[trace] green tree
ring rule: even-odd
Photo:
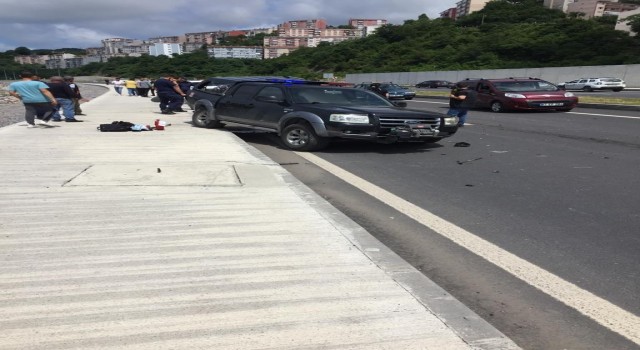
[[[14,51],[16,55],[29,55],[31,54],[31,50],[29,48],[25,47],[21,46],[23,47],[17,47]]]
[[[636,35],[640,36],[640,14],[636,14],[638,15],[633,15],[625,18],[621,21],[627,22],[631,29]]]

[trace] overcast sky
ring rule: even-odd
[[[454,6],[458,0],[0,0],[0,52],[23,46],[33,49],[76,48],[99,47],[102,39],[116,37],[143,39],[159,36],[179,35],[192,32],[270,27],[291,20],[323,18],[333,26],[347,24],[348,18],[363,18],[386,19],[393,24],[402,24],[403,20],[416,19],[423,14],[435,19],[440,12]]]

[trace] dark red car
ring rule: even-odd
[[[502,112],[508,110],[546,110],[569,111],[577,106],[578,101],[578,97],[572,93],[561,89],[552,83],[536,78],[505,78],[501,79],[469,79],[459,82],[468,84],[469,88],[477,91],[477,99],[474,107],[479,108],[488,108],[495,112]]]

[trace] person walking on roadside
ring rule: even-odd
[[[42,111],[42,124],[46,126],[52,126],[49,121],[54,111],[54,107],[57,106],[57,100],[51,93],[45,83],[36,80],[32,80],[34,74],[28,71],[22,71],[20,75],[21,80],[10,84],[8,88],[10,95],[21,100],[25,108],[25,118],[28,128],[34,128],[36,116]]]
[[[125,83],[120,77],[116,77],[111,83],[114,87],[114,90],[120,95],[122,95],[122,90]]]
[[[134,78],[131,78],[125,81],[125,87],[126,87],[128,92],[128,96],[136,96],[136,82]]]
[[[73,91],[74,92],[73,103],[75,115],[84,115],[80,106],[82,99],[78,84],[77,85],[74,81],[74,77],[70,76],[65,76],[63,79],[69,86]]]
[[[75,112],[73,103],[73,99],[76,94],[66,81],[62,77],[58,76],[53,76],[47,84],[51,93],[55,98],[58,103],[55,108],[55,111],[52,116],[52,121],[61,122],[62,118],[59,112],[62,110],[66,122],[80,122],[81,120],[75,119]]]
[[[450,107],[448,115],[454,115],[458,117],[458,127],[464,127],[467,115],[469,109],[473,108],[477,97],[477,92],[474,90],[469,88],[468,84],[464,83],[458,83],[451,91],[450,96]]]
[[[182,110],[183,97],[186,96],[179,87],[176,81],[177,77],[174,75],[164,75],[164,76],[156,80],[154,84],[157,94],[160,99],[160,109],[162,114],[175,114],[175,111]]]

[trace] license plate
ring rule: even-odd
[[[565,104],[563,103],[540,103],[540,106],[562,106]]]

